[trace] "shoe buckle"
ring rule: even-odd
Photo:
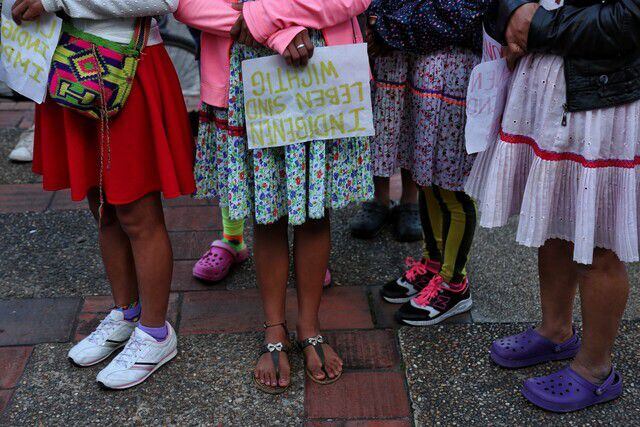
[[[598,388],[595,390],[595,394],[599,396],[603,394],[603,392],[602,388]]]
[[[558,353],[562,350],[561,346],[557,345],[554,348],[554,352],[557,353]]]

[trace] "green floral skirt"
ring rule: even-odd
[[[196,198],[218,198],[221,206],[229,208],[231,219],[249,218],[253,212],[256,223],[270,224],[287,215],[289,224],[296,225],[304,223],[307,218],[323,218],[326,208],[341,208],[351,203],[373,199],[373,182],[369,138],[350,138],[314,141],[279,147],[249,150],[247,146],[241,66],[241,61],[275,54],[265,47],[253,48],[235,43],[231,51],[229,105],[228,109],[215,108],[203,103],[196,157],[195,175],[197,187]],[[319,32],[313,31],[311,35],[315,46],[323,46],[324,42]]]

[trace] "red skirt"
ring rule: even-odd
[[[122,111],[109,121],[110,149],[110,161],[107,169],[107,155],[105,146],[103,185],[106,202],[113,204],[129,204],[151,192],[162,192],[166,199],[193,193],[195,189],[193,174],[194,152],[194,143],[183,97],[178,79],[172,63],[163,45],[147,47],[139,64],[131,93]],[[99,185],[100,122],[48,101],[36,107],[33,172],[43,176],[43,189],[53,191],[70,188],[72,200],[77,201],[85,198],[89,189]]]

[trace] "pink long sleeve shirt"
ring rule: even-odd
[[[366,10],[371,0],[257,0],[244,3],[243,12],[244,18],[251,33],[258,42],[281,54],[297,34],[305,28],[321,30],[328,46],[363,42],[356,16]],[[230,50],[232,43],[230,32],[240,13],[232,8],[232,0],[180,0],[175,16],[180,21],[203,32],[201,40],[201,100],[210,105],[218,107],[227,107],[229,98]]]

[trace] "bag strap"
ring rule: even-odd
[[[152,19],[153,18],[149,17],[136,18],[134,34],[129,46],[129,48],[133,49],[138,52],[142,52],[147,44],[150,33]]]

